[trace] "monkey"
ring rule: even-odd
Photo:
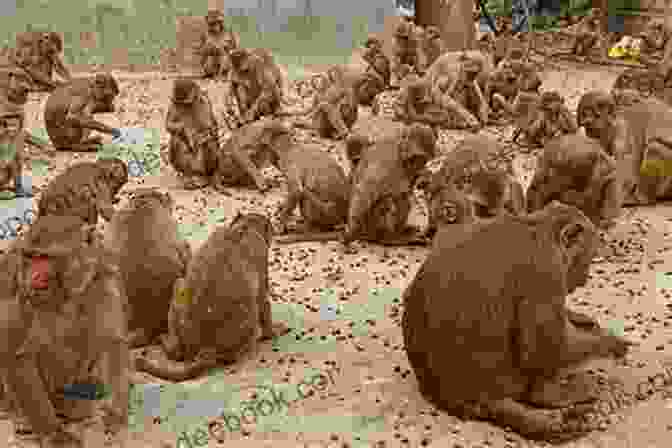
[[[425,59],[424,64],[423,71],[426,71],[444,51],[444,46],[440,31],[436,26],[431,25],[426,28],[422,41],[422,51]]]
[[[179,175],[183,176],[183,187],[190,190],[203,187],[208,184],[208,178],[212,176],[216,163],[217,155],[219,151],[218,126],[212,105],[207,94],[192,79],[176,79],[173,84],[171,103],[166,116],[166,130],[170,134],[169,147],[169,162]]]
[[[564,437],[577,437],[582,429],[564,408],[589,402],[593,398],[587,389],[571,383],[565,386],[558,384],[551,393],[543,386],[557,384],[556,375],[564,368],[573,367],[588,359],[612,356],[622,358],[633,344],[598,327],[584,328],[565,307],[566,295],[586,283],[591,260],[595,254],[599,239],[594,225],[575,207],[554,202],[532,214],[520,216],[501,215],[493,221],[464,226],[459,233],[445,227],[435,236],[429,255],[403,294],[404,310],[402,326],[406,354],[417,379],[421,395],[435,406],[460,418],[490,420],[499,425],[509,427],[527,438],[549,440]],[[486,248],[495,255],[483,258],[473,255]],[[590,410],[577,406],[574,410],[579,416]]]
[[[467,53],[463,53],[459,60],[459,70],[457,75],[452,81],[443,96],[452,98],[479,120],[481,126],[487,124],[489,118],[490,110],[487,99],[484,93],[485,87],[485,79],[482,74],[484,73],[484,65],[482,60],[478,58],[472,58]]]
[[[374,140],[369,136],[359,133],[353,133],[345,140],[346,157],[349,162],[350,170],[349,182],[352,183],[352,175],[356,170],[363,156],[364,151],[365,151],[374,144]]]
[[[30,196],[31,193],[23,190],[21,182],[25,159],[24,148],[27,138],[27,134],[24,128],[25,124],[25,112],[24,107],[28,100],[29,80],[21,71],[10,68],[0,73],[2,95],[0,97],[0,190],[15,192],[19,196]]]
[[[70,72],[63,62],[60,54],[63,50],[63,41],[61,35],[55,32],[44,32],[32,31],[17,34],[15,50],[10,53],[10,62],[26,71],[30,78],[31,91],[51,91],[72,81]],[[53,81],[53,75],[54,70],[64,81]]]
[[[70,151],[96,151],[101,148],[102,136],[90,136],[91,130],[109,134],[116,138],[121,136],[120,130],[93,119],[93,115],[99,113],[111,113],[115,111],[114,101],[119,93],[118,83],[112,75],[107,73],[100,73],[90,78],[75,79],[67,85],[59,87],[52,92],[46,102],[44,113],[44,119],[47,132],[52,143],[57,150]]]
[[[503,60],[488,78],[484,95],[485,98],[491,106],[492,116],[490,121],[497,121],[498,117],[500,121],[505,117],[508,112],[513,110],[512,104],[515,100],[518,94],[518,76],[513,69],[512,64],[507,64]]]
[[[384,91],[390,85],[391,73],[391,67],[389,58],[384,53],[382,49],[382,42],[374,36],[370,36],[365,43],[365,49],[363,53],[362,58],[367,65],[365,71],[358,76],[353,87],[359,104],[366,106],[372,106],[376,96]]]
[[[466,137],[447,157],[439,170],[419,182],[419,186],[424,191],[429,212],[427,234],[434,234],[441,223],[435,221],[435,216],[440,216],[441,205],[447,203],[458,210],[457,218],[451,216],[450,223],[461,223],[492,218],[506,213],[516,216],[524,214],[526,209],[525,194],[522,186],[513,175],[511,165],[507,163],[506,167],[492,166],[490,161],[505,150],[504,146],[495,139],[481,135]],[[461,205],[456,192],[460,192],[469,205]]]
[[[428,223],[425,233],[425,237],[429,240],[433,239],[439,229],[445,226],[470,225],[477,221],[476,211],[474,207],[474,202],[466,195],[465,191],[458,189],[454,183],[448,183],[441,188],[430,193],[425,190],[428,214]]]
[[[316,230],[320,231],[331,230],[335,226],[345,224],[347,217],[350,191],[348,179],[343,169],[336,160],[319,148],[309,145],[300,145],[292,142],[289,132],[278,135],[270,145],[271,151],[271,163],[283,173],[287,180],[288,194],[279,211],[279,220],[281,232],[286,234],[287,228],[287,222],[294,210],[298,206],[304,219],[307,231]],[[279,123],[269,123],[270,126],[279,126]]]
[[[579,102],[577,111],[578,125],[585,128],[586,135],[597,140],[605,151],[615,159],[623,196],[623,206],[653,204],[656,200],[669,198],[672,193],[672,179],[667,168],[672,158],[671,141],[669,133],[672,123],[672,112],[669,106],[656,99],[649,98],[627,107],[617,110],[614,98],[611,94],[600,91],[590,91],[583,95]]]
[[[513,140],[516,141],[522,132],[526,135],[527,142],[533,145],[543,146],[550,140],[560,135],[567,134],[572,134],[578,132],[578,125],[575,118],[564,103],[564,99],[560,94],[555,91],[547,91],[542,94],[540,98],[538,107],[533,111],[534,116],[530,118],[525,128],[518,128],[514,134]]]
[[[229,53],[233,50],[240,47],[239,37],[238,34],[226,28],[224,21],[224,16],[220,10],[209,10],[205,18],[207,27],[207,31],[202,34],[200,38],[199,52],[201,56],[201,65],[203,72],[205,78],[227,77],[231,66],[229,57]]]
[[[455,101],[450,100],[450,93],[434,90],[427,80],[412,73],[407,76],[402,84],[402,88],[394,106],[394,118],[408,125],[412,123],[420,123],[432,126],[436,126],[447,129],[470,129],[477,126],[477,121],[465,108]]]
[[[669,39],[670,33],[663,22],[655,21],[650,22],[639,36],[642,39],[643,43],[640,55],[640,62],[649,67],[653,68],[661,57],[662,57],[666,43]]]
[[[624,90],[631,90],[639,92],[643,97],[650,97],[652,96],[667,102],[666,94],[667,92],[665,75],[654,69],[629,68],[621,72],[615,81],[611,92],[615,95]]]
[[[623,198],[621,182],[618,176],[616,161],[600,146],[599,142],[579,134],[568,134],[551,140],[545,146],[527,193],[527,208],[530,213],[539,210],[549,203],[555,200],[577,207],[597,226],[610,226],[621,213]]]
[[[219,226],[195,255],[189,266],[186,278],[177,280],[169,314],[169,332],[161,341],[169,359],[186,363],[176,367],[160,365],[144,357],[135,358],[136,369],[170,381],[184,381],[198,376],[208,369],[222,363],[231,363],[240,359],[243,354],[255,351],[259,339],[269,339],[287,332],[288,328],[284,324],[272,322],[268,270],[269,248],[272,237],[272,226],[267,217],[256,214],[238,214],[229,227]]]
[[[512,62],[523,62],[527,57],[529,49],[524,43],[512,36],[503,36],[496,40],[495,46],[495,50],[492,55],[495,68],[499,68],[502,64],[509,64]]]
[[[38,202],[38,217],[49,215],[71,215],[78,216],[88,224],[97,224],[99,214],[107,221],[111,220],[114,213],[114,204],[117,200],[117,196],[120,190],[128,181],[128,169],[124,161],[120,159],[112,158],[110,159],[100,159],[95,162],[82,162],[69,166],[64,172],[57,176],[47,185]]]
[[[157,337],[168,329],[168,312],[173,290],[174,282],[179,278],[185,277],[191,256],[191,250],[188,242],[180,238],[178,231],[178,224],[173,214],[174,201],[168,192],[164,193],[154,188],[142,188],[132,191],[129,205],[115,214],[105,232],[104,239],[104,246],[118,256],[129,305],[129,319],[128,324],[130,349],[149,344]]]
[[[414,27],[412,23],[405,21],[401,21],[396,28],[393,37],[392,60],[392,72],[398,84],[403,78],[405,70],[401,66],[405,66],[413,72],[417,72],[418,64],[418,44]]]
[[[328,75],[330,81],[323,91],[316,93],[310,113],[312,117],[311,127],[316,130],[322,138],[333,138],[339,140],[347,136],[358,118],[358,101],[356,88],[360,87],[346,81],[344,71],[334,69]]]
[[[273,61],[269,59],[270,54],[266,52],[252,51],[247,49],[237,48],[230,53],[231,69],[231,87],[239,109],[242,123],[246,124],[266,115],[273,115],[278,112],[283,101],[283,91],[280,87],[281,81],[278,77],[279,69]],[[262,58],[262,52],[266,56]]]
[[[63,430],[61,418],[67,421],[95,416],[95,408],[92,401],[65,399],[64,388],[70,384],[107,384],[112,390],[111,402],[106,407],[105,425],[116,434],[128,425],[129,393],[128,375],[129,359],[125,311],[126,299],[118,265],[113,256],[104,249],[95,228],[75,216],[44,216],[33,223],[26,234],[16,240],[1,260],[0,303],[3,318],[0,328],[2,374],[22,417],[26,419],[31,431],[40,437],[42,446],[84,446],[79,438]]]
[[[346,227],[341,241],[347,245],[356,239],[365,239],[369,241],[398,241],[401,245],[406,241],[415,240],[414,229],[408,226],[407,222],[411,207],[411,197],[416,180],[423,171],[426,163],[435,156],[437,136],[433,129],[426,125],[415,123],[404,128],[399,134],[385,137],[377,141],[365,150],[352,176],[352,188]]]
[[[593,48],[602,42],[599,17],[594,11],[593,14],[584,18],[580,23],[578,32],[574,35],[574,39],[571,52],[576,56],[580,58],[584,58],[588,56]]]
[[[233,131],[229,139],[224,142],[216,157],[216,163],[210,185],[219,191],[225,193],[227,188],[237,186],[247,187],[254,186],[262,193],[268,191],[270,186],[265,180],[260,170],[270,159],[270,147],[277,138],[289,134],[289,129],[276,119],[265,117],[259,120],[249,123]]]

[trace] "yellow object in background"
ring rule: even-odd
[[[624,36],[616,45],[609,50],[608,55],[610,58],[622,59],[627,62],[634,63],[638,63],[641,52],[642,38],[633,38],[630,36]]]

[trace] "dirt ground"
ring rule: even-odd
[[[259,351],[238,364],[217,370],[209,376],[184,384],[182,399],[174,387],[161,396],[161,423],[149,416],[139,417],[145,428],[131,433],[127,447],[163,447],[162,441],[173,447],[221,446],[242,447],[304,447],[370,446],[381,447],[543,447],[486,423],[460,420],[436,410],[422,399],[402,347],[400,294],[412,278],[427,253],[424,248],[389,248],[359,243],[355,254],[348,254],[335,242],[272,247],[271,274],[274,319],[285,320],[294,330],[276,342],[262,344]],[[599,361],[586,366],[596,372],[604,372],[618,380],[618,391],[607,398],[601,429],[565,447],[651,448],[669,446],[672,433],[672,208],[668,203],[651,207],[626,210],[619,224],[604,237],[604,244],[592,267],[590,283],[567,299],[569,306],[592,316],[640,343],[623,362]],[[235,432],[225,429],[230,420],[217,420],[211,435],[178,443],[176,401],[209,400],[228,410],[231,395],[223,389],[254,389],[266,384],[295,397],[298,385],[311,383],[314,394]],[[138,185],[161,186],[175,197],[180,222],[206,223],[208,230],[217,223],[205,216],[215,210],[229,221],[240,210],[273,213],[285,191],[276,171],[269,169],[267,175],[275,178],[275,188],[264,196],[249,190],[234,190],[231,198],[209,189],[198,191],[181,191],[173,170],[164,164],[159,175],[132,178],[125,192]],[[102,117],[110,126],[160,128],[162,143],[168,142],[163,127],[172,79],[159,73],[119,74],[121,93],[117,112]],[[608,89],[622,68],[569,66],[544,73],[543,89],[559,90],[574,109],[582,92],[592,89]],[[58,154],[48,157],[51,166],[43,177],[34,172],[34,185],[39,188],[73,162],[95,158],[95,154]],[[396,125],[382,118],[368,121],[365,109],[356,127],[377,137]],[[26,108],[30,127],[42,127],[42,109],[46,96],[36,96]],[[535,155],[519,150],[514,160],[520,178],[527,184]],[[313,138],[303,133],[301,139],[318,143],[343,161],[343,144]],[[443,132],[439,148],[444,155],[465,135],[458,132]],[[224,103],[221,85],[203,81],[217,110]],[[144,374],[132,373],[132,383],[167,383]],[[11,425],[7,419],[0,422],[0,440],[9,440]],[[482,130],[510,140],[511,127]],[[191,418],[204,431],[211,418],[204,415]],[[424,226],[424,210],[420,206],[412,221]],[[149,356],[160,356],[158,347],[149,347]],[[88,446],[103,446],[93,434]],[[321,371],[328,386],[314,380]],[[469,299],[464,297],[446,297],[446,301]],[[204,234],[192,244],[197,249]]]

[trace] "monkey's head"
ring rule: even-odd
[[[62,38],[60,34],[55,32],[44,32],[40,38],[39,43],[40,50],[45,54],[51,56],[58,54],[63,51],[63,42]]]
[[[437,133],[429,126],[424,124],[414,123],[402,130],[402,134],[399,144],[400,157],[403,165],[409,176],[414,180],[428,162],[435,157],[436,151]]]
[[[189,106],[193,104],[198,96],[200,88],[196,82],[190,79],[176,79],[173,84],[172,96],[171,101],[175,104],[183,106]]]
[[[231,223],[230,228],[233,230],[245,231],[251,229],[259,233],[268,245],[271,243],[273,236],[273,228],[270,219],[266,216],[255,213],[249,213],[243,214],[239,212]]]
[[[130,206],[135,209],[151,209],[162,208],[172,212],[174,205],[174,201],[171,195],[167,192],[163,192],[157,188],[137,188],[131,193]]]
[[[431,25],[426,28],[425,33],[425,39],[429,40],[440,39],[441,35],[439,29],[435,26]]]
[[[465,224],[474,222],[476,217],[472,202],[468,198],[463,192],[459,190],[452,184],[448,183],[431,195],[429,202],[429,212],[430,218],[429,227],[427,231],[427,236],[432,238],[438,229],[446,225]]]
[[[233,50],[230,54],[230,59],[233,69],[237,72],[242,75],[249,75],[253,71],[255,66],[253,62],[257,59],[248,49],[238,48]]]
[[[21,68],[8,66],[0,68],[0,86],[6,93],[7,99],[12,103],[16,105],[25,105],[28,100],[28,95],[31,85],[31,79],[27,73],[23,70]]]
[[[413,24],[408,21],[403,21],[395,28],[394,38],[401,40],[408,40],[412,36],[413,32]]]
[[[473,204],[475,216],[482,218],[490,218],[496,216],[501,211],[508,183],[505,172],[498,170],[482,169],[475,172],[472,176],[468,195],[470,200]]]
[[[119,191],[128,181],[128,166],[123,160],[116,158],[110,158],[106,159],[101,159],[96,162],[105,172],[108,183],[112,189],[112,192],[116,195]]]
[[[224,24],[225,22],[223,13],[221,11],[212,9],[208,11],[205,18],[208,30],[211,34],[217,34],[221,33],[224,29]]]
[[[573,292],[577,287],[585,285],[588,279],[589,268],[598,248],[599,239],[598,232],[594,224],[576,207],[553,201],[540,210],[527,216],[530,221],[542,224],[540,231],[546,234],[548,238],[559,253],[566,273],[566,283],[569,293]]]
[[[579,127],[585,127],[586,135],[592,138],[599,139],[603,137],[608,133],[611,126],[611,122],[615,118],[616,106],[614,99],[611,94],[601,91],[590,91],[583,95],[579,102],[577,110],[577,119]]]
[[[88,225],[78,217],[47,215],[37,219],[17,245],[21,258],[22,267],[19,282],[24,296],[34,303],[57,304],[69,295],[83,293],[94,279],[99,269],[103,254],[99,236],[94,225]]]
[[[94,113],[111,113],[115,111],[114,101],[120,92],[118,84],[115,78],[110,73],[97,73],[92,81],[91,93],[94,100],[95,100]]]
[[[372,51],[381,51],[382,49],[382,43],[381,41],[378,37],[374,36],[369,36],[365,42],[365,48]]]

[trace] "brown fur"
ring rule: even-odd
[[[2,74],[2,84],[0,88],[4,92],[0,100],[0,190],[7,190],[14,191],[19,183],[23,169],[25,154],[24,148],[26,141],[24,106],[28,99],[29,81],[27,76],[18,70],[8,70]]]
[[[184,360],[186,365],[175,367],[162,366],[143,358],[136,359],[136,368],[165,379],[181,381],[196,377],[217,364],[235,362],[245,353],[254,351],[258,339],[271,337],[285,330],[282,326],[274,327],[271,321],[271,307],[269,295],[268,260],[272,229],[269,219],[261,215],[249,214],[236,217],[230,227],[221,227],[215,230],[194,257],[189,267],[186,278],[177,282],[169,314],[169,332],[163,343],[169,358],[175,360]]]
[[[575,134],[578,130],[578,126],[575,118],[564,103],[564,99],[556,91],[546,91],[539,98],[536,106],[531,109],[525,123],[518,128],[514,136],[515,141],[521,133],[524,133],[528,144],[542,146],[555,137],[566,134]]]
[[[128,353],[125,315],[126,297],[116,260],[103,249],[94,226],[85,225],[77,216],[46,216],[38,219],[25,236],[15,242],[9,253],[2,258],[1,295],[0,355],[3,367],[7,367],[5,380],[18,406],[34,432],[51,441],[64,437],[76,446],[80,446],[74,436],[63,434],[57,414],[65,416],[66,420],[94,415],[91,402],[73,401],[63,399],[62,389],[66,384],[94,382],[112,386],[112,407],[108,409],[108,424],[115,433],[128,425]],[[35,274],[30,268],[35,256],[47,257],[46,284],[44,289],[33,285]],[[102,366],[102,379],[93,376],[96,366]]]
[[[53,215],[76,215],[89,224],[97,224],[99,213],[107,222],[111,219],[114,212],[113,204],[119,191],[128,181],[128,170],[126,165],[121,159],[103,159],[95,162],[82,162],[69,167],[49,183],[39,199],[38,208],[38,216]]]
[[[649,99],[618,110],[613,97],[605,92],[594,91],[584,94],[580,101],[577,114],[579,125],[585,127],[587,135],[598,140],[605,151],[615,159],[624,197],[624,205],[653,203],[657,200],[672,197],[672,179],[667,168],[672,158],[672,136],[669,131],[672,127],[672,111],[669,106],[657,100]]]
[[[90,136],[91,130],[113,135],[120,135],[118,130],[93,119],[94,115],[98,113],[109,113],[114,112],[114,101],[119,93],[118,82],[109,74],[98,74],[94,77],[83,79],[75,79],[70,84],[59,87],[49,96],[44,109],[44,120],[47,132],[52,143],[58,150],[77,151],[95,151],[99,149],[102,140],[99,136],[95,137]]]
[[[273,61],[271,54],[266,50],[258,50],[236,49],[231,54],[231,60],[232,68],[231,73],[232,89],[237,102],[243,124],[254,121],[264,116],[277,114],[284,99],[283,94],[281,71]]]
[[[528,211],[539,210],[552,201],[556,200],[576,206],[597,225],[603,220],[614,220],[620,213],[622,202],[621,188],[614,161],[595,141],[578,134],[573,134],[554,139],[547,144],[541,157],[528,191]]]
[[[23,69],[30,78],[30,90],[39,92],[44,91],[52,91],[58,87],[64,85],[71,80],[71,74],[64,64],[60,55],[63,49],[63,41],[59,33],[51,32],[28,31],[28,32],[17,33],[15,47],[10,54],[11,63]],[[55,70],[65,81],[54,81],[53,76]]]
[[[584,391],[567,391],[556,396],[539,392],[561,369],[574,366],[590,358],[625,355],[630,344],[599,329],[584,330],[573,323],[565,308],[565,296],[586,282],[590,263],[597,246],[597,231],[590,221],[573,207],[554,203],[538,213],[520,217],[502,216],[491,222],[465,226],[460,233],[446,228],[435,237],[432,251],[404,293],[403,336],[407,355],[417,378],[422,395],[435,406],[461,417],[491,420],[500,425],[509,427],[530,438],[547,439],[576,436],[563,411],[533,408],[522,402],[527,402],[539,407],[564,407],[591,399]],[[491,251],[489,257],[475,256],[483,250]]]
[[[435,156],[436,148],[436,133],[426,125],[414,124],[404,129],[400,134],[380,139],[364,152],[362,158],[352,176],[352,189],[346,230],[343,239],[346,244],[355,239],[364,239],[378,241],[397,240],[409,231],[407,221],[411,206],[411,198],[415,182],[424,169],[424,165]]]
[[[119,257],[123,277],[129,303],[129,343],[132,348],[150,344],[152,340],[168,329],[167,317],[175,280],[185,276],[191,255],[191,250],[187,241],[181,239],[178,233],[178,224],[172,213],[173,201],[169,193],[163,193],[155,189],[141,189],[134,191],[129,205],[115,214],[106,231],[104,244]]]

